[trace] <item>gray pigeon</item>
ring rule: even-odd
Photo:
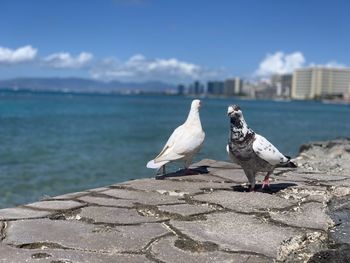
[[[250,191],[254,191],[256,179],[255,178],[257,172],[268,172],[264,179],[262,187],[269,186],[269,177],[277,166],[283,166],[296,167],[296,165],[290,161],[291,158],[280,153],[277,148],[270,143],[267,139],[260,135],[255,133],[252,129],[249,128],[244,118],[240,107],[236,105],[230,105],[227,113],[230,119],[230,128],[228,144],[226,148],[231,160],[240,165],[243,169],[247,177],[250,184]]]

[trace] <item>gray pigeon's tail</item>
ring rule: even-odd
[[[289,156],[285,156],[288,160],[287,162],[280,164],[279,164],[275,167],[279,167],[292,168],[297,168],[297,165],[293,162],[291,161],[291,157]]]

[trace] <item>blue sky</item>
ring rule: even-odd
[[[77,76],[104,80],[115,79],[127,81],[161,80],[172,82],[184,82],[196,79],[219,79],[232,76],[253,77],[267,77],[271,74],[291,72],[295,68],[313,65],[328,66],[350,66],[350,2],[343,0],[322,1],[322,0],[295,1],[259,0],[221,0],[215,1],[193,0],[88,0],[56,0],[37,0],[33,1],[3,0],[0,4],[0,78],[24,77]]]

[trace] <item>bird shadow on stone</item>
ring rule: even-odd
[[[263,189],[262,188],[262,184],[256,184],[254,191],[263,193],[272,194],[276,193],[289,187],[296,186],[298,185],[294,183],[276,183],[274,184],[270,184],[270,186]],[[232,191],[241,192],[249,192],[249,187],[245,187],[241,185],[237,185],[230,187],[234,190]]]
[[[166,178],[177,177],[189,176],[203,174],[207,174],[209,173],[208,168],[210,166],[199,166],[199,167],[188,169],[181,169],[175,172],[171,173],[164,174],[158,175],[156,177],[157,180],[161,180]]]

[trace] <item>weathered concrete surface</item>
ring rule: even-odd
[[[25,207],[30,208],[34,208],[46,210],[70,210],[81,207],[85,206],[85,204],[74,201],[69,200],[65,201],[58,201],[55,200],[51,201],[45,201],[37,202],[30,204]]]
[[[12,220],[21,219],[38,218],[47,216],[51,214],[51,212],[47,211],[37,211],[27,208],[19,207],[15,207],[17,208],[11,208],[1,209],[0,212],[0,220]]]
[[[168,233],[167,229],[160,224],[147,224],[135,226],[114,226],[89,224],[84,222],[69,220],[57,220],[41,219],[39,220],[24,220],[8,223],[6,236],[2,243],[10,245],[29,249],[34,248],[49,248],[66,249],[81,250],[93,252],[107,253],[124,252],[139,252],[153,239],[164,235]]]
[[[207,204],[200,205],[182,204],[177,204],[179,205],[160,206],[157,208],[161,211],[179,215],[184,216],[190,216],[207,213],[212,211],[216,211],[216,209]]]
[[[228,212],[226,213],[221,213],[211,214],[207,216],[207,220],[199,221],[170,221],[171,226],[172,225],[182,233],[197,241],[205,242],[208,241],[217,244],[219,248],[236,252],[240,251],[251,252],[255,252],[264,256],[272,258],[277,258],[279,247],[282,242],[302,233],[298,230],[291,227],[278,226],[253,215],[245,215],[232,212]]]
[[[127,262],[134,263],[149,263],[153,261],[147,259],[145,255],[129,254],[118,254],[116,253],[112,255],[95,253],[77,250],[64,250],[47,248],[41,249],[29,249],[17,248],[5,245],[0,245],[0,262],[3,263],[52,263],[90,262],[97,263],[123,263]]]
[[[156,222],[161,220],[154,217],[146,217],[139,214],[137,210],[133,209],[120,208],[106,207],[95,207],[91,206],[82,209],[79,215],[82,219],[86,219],[91,220],[95,223],[102,223],[124,225],[145,223]]]
[[[309,203],[305,203],[301,205],[287,211],[277,212],[271,212],[270,215],[273,220],[284,224],[303,228],[303,227],[312,229],[312,228],[320,230],[327,230],[329,226],[330,226],[334,223],[329,216],[325,212],[326,206],[321,203],[311,202]]]
[[[326,173],[333,175],[342,175],[349,176],[350,166],[350,139],[336,139],[336,140],[316,142],[300,146],[300,154],[297,161],[299,165],[303,168],[308,170],[321,172]]]
[[[228,253],[216,250],[217,251],[204,251],[198,252],[182,249],[176,246],[177,237],[173,236],[167,237],[157,241],[153,244],[151,249],[156,258],[164,262],[171,263],[181,263],[186,262],[201,263],[224,262],[247,263],[267,263],[272,261],[267,258],[260,257],[256,255],[240,253]]]
[[[0,262],[48,262],[52,263],[73,262],[249,262],[348,262],[350,255],[350,170],[348,165],[350,161],[348,141],[336,141],[332,143],[320,143],[303,147],[304,151],[296,161],[301,166],[296,169],[285,168],[277,169],[272,177],[270,190],[247,193],[247,180],[242,170],[236,165],[225,162],[206,159],[192,166],[199,174],[184,175],[179,172],[165,175],[163,180],[148,179],[136,180],[100,188],[48,198],[42,201],[19,207],[0,210]],[[258,176],[258,186],[263,177]]]
[[[249,213],[254,212],[261,212],[265,213],[272,209],[281,209],[289,207],[297,203],[292,200],[288,200],[277,196],[258,192],[243,194],[239,192],[229,191],[224,191],[220,190],[212,193],[199,195],[193,197],[193,200],[204,202],[214,203],[237,212]]]

